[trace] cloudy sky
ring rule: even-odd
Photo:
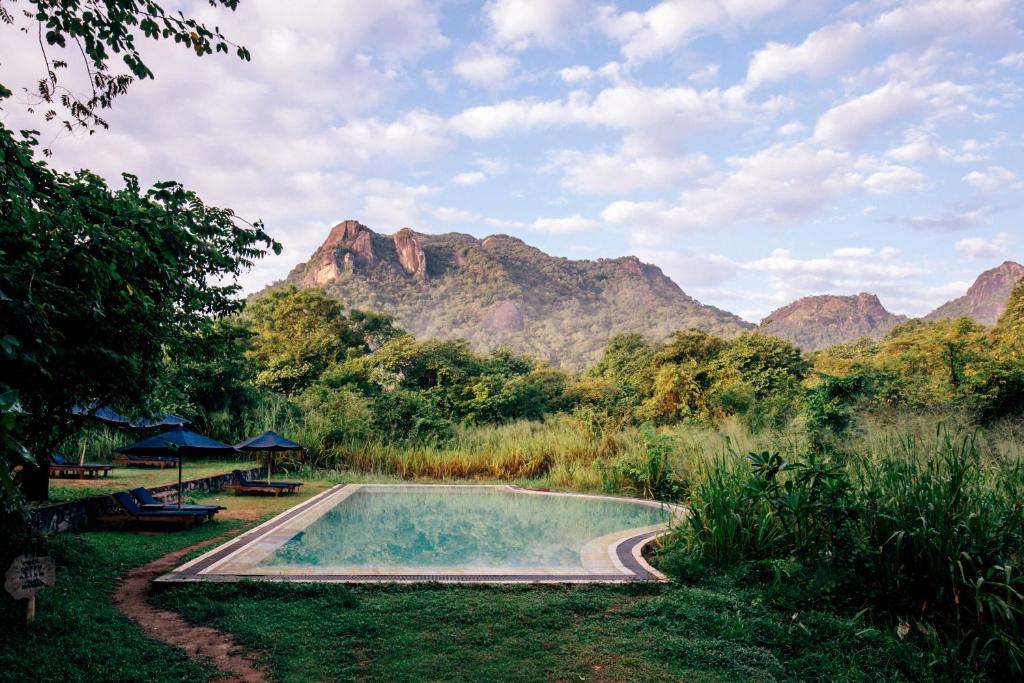
[[[148,182],[174,178],[249,218],[261,218],[285,247],[282,256],[264,261],[243,282],[250,291],[278,278],[313,251],[336,221],[352,217],[388,234],[406,225],[423,232],[508,233],[556,255],[588,259],[635,254],[660,266],[689,294],[753,320],[803,294],[875,292],[892,311],[918,315],[963,292],[979,272],[1009,258],[1023,259],[1024,46],[1021,3],[1013,0],[869,0],[837,3],[820,0],[593,0],[334,0],[330,2],[244,0],[236,13],[217,11],[200,2],[184,6],[252,50],[252,63],[221,56],[198,59],[175,47],[146,43],[145,55],[157,79],[139,84],[109,112],[110,131],[53,140],[54,164],[63,168],[88,167],[116,181],[127,170]],[[36,39],[1,26],[0,72],[8,86],[30,83],[41,75]],[[0,114],[12,128],[25,122],[16,106]]]

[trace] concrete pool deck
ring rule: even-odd
[[[385,487],[391,489],[407,488],[413,491],[432,487],[489,488],[524,495],[561,496],[622,501],[668,509],[675,520],[685,516],[685,507],[645,500],[585,494],[538,491],[507,485],[393,484],[339,484],[291,508],[234,539],[155,580],[161,583],[207,582],[233,582],[246,580],[353,583],[384,582],[513,583],[615,583],[641,581],[667,581],[666,577],[648,564],[642,556],[642,547],[669,529],[669,522],[614,532],[590,540],[580,550],[581,568],[565,568],[482,566],[430,566],[404,567],[361,565],[356,566],[260,565],[275,551],[362,488]]]

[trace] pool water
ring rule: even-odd
[[[469,486],[379,486],[361,486],[258,562],[253,570],[330,567],[338,571],[431,570],[487,571],[495,569],[583,572],[589,546],[603,536],[628,536],[628,530],[645,530],[668,522],[672,514],[665,507],[609,498],[524,493],[507,487]],[[607,556],[606,545],[599,548]]]

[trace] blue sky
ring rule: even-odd
[[[891,311],[917,316],[962,293],[981,270],[1024,255],[1021,217],[1024,57],[1020,3],[1012,0],[870,0],[852,3],[770,0],[672,0],[616,3],[584,0],[386,0],[321,3],[244,0],[234,14],[187,2],[185,6],[252,50],[251,64],[219,56],[198,60],[168,45],[145,46],[156,81],[137,84],[109,115],[110,131],[55,139],[55,166],[92,168],[115,180],[127,169],[148,182],[173,177],[248,218],[261,218],[285,247],[284,255],[263,261],[243,282],[250,291],[280,277],[314,250],[335,222],[352,217],[388,234],[408,225],[422,232],[508,233],[555,255],[588,259],[633,254],[660,266],[690,295],[757,321],[773,309],[806,294],[876,292]],[[38,76],[38,52],[8,29],[0,63],[26,84]],[[3,115],[8,126],[20,124],[17,108]]]

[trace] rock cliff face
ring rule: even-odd
[[[980,323],[987,324],[994,324],[1005,309],[1006,303],[1015,285],[1024,278],[1024,266],[1015,262],[1007,261],[994,268],[983,272],[975,281],[964,296],[951,300],[925,316],[925,320],[938,320],[963,317],[969,317]]]
[[[427,279],[427,264],[426,257],[421,244],[414,231],[408,227],[401,230],[393,236],[393,240],[400,264],[409,273],[424,281]]]
[[[838,343],[850,341],[863,337],[878,339],[898,324],[906,320],[905,316],[892,314],[883,307],[876,294],[862,293],[854,296],[843,296],[827,295],[805,297],[773,312],[762,321],[758,329],[762,333],[777,336],[790,341],[805,350],[812,350]]]
[[[596,362],[611,335],[623,332],[638,332],[654,338],[664,338],[679,329],[698,328],[728,337],[753,327],[736,316],[693,300],[657,268],[634,257],[581,261],[552,257],[512,236],[496,235],[479,240],[467,234],[422,234],[405,227],[392,235],[381,235],[352,220],[337,224],[307,263],[299,264],[279,286],[322,287],[348,307],[392,313],[401,326],[420,337],[464,339],[481,352],[505,346],[563,367],[580,370]]]

